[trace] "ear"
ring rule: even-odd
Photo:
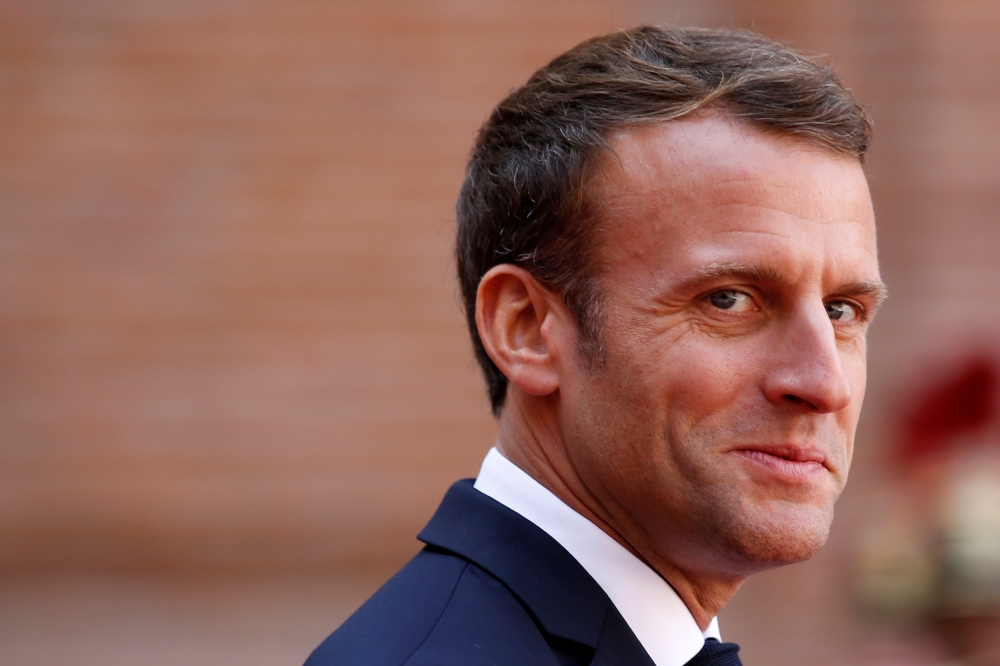
[[[476,321],[479,334],[488,355],[513,385],[530,394],[538,396],[550,395],[559,388],[558,358],[566,344],[565,337],[570,318],[561,298],[538,283],[529,271],[511,264],[501,264],[490,269],[479,282],[476,305]]]

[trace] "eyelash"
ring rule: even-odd
[[[841,298],[824,301],[824,306],[834,303],[842,303],[850,306],[856,311],[857,315],[856,320],[847,323],[866,323],[869,319],[869,314],[866,308],[861,304],[854,300]],[[749,290],[737,288],[724,288],[711,291],[702,299],[708,303],[713,295],[730,292],[742,294],[749,298],[755,303],[758,301],[754,294]]]
[[[741,294],[747,297],[753,304],[757,305],[758,298],[756,298],[753,292],[745,289],[733,288],[723,288],[714,290],[708,293],[703,297],[703,301],[713,305],[715,308],[728,313],[728,309],[720,308],[711,303],[713,297],[719,294],[732,293]]]
[[[848,299],[832,299],[834,300],[824,301],[824,306],[833,303],[844,303],[854,308],[857,313],[857,318],[855,322],[847,322],[850,323],[863,323],[868,321],[869,317],[867,309],[862,305],[856,301]]]

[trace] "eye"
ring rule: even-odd
[[[743,292],[732,290],[725,290],[712,293],[708,298],[712,305],[720,309],[737,312],[741,312],[749,310],[753,308],[753,301],[751,297]]]
[[[825,305],[827,313],[831,320],[841,322],[849,322],[857,320],[860,314],[858,308],[852,304],[841,301],[830,302]]]

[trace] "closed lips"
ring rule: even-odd
[[[740,448],[735,452],[751,461],[777,471],[797,475],[825,469],[825,456],[816,450],[797,447],[783,446],[771,447],[767,446],[755,447]]]

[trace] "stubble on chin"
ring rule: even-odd
[[[688,509],[689,527],[698,533],[703,551],[716,566],[729,568],[735,573],[747,575],[807,560],[817,554],[827,542],[834,515],[834,506],[843,486],[834,473],[820,486],[789,486],[776,482],[772,485],[752,480],[731,466],[732,461],[719,442],[757,441],[764,438],[759,433],[771,433],[771,439],[780,440],[789,427],[764,415],[747,421],[747,409],[738,425],[731,424],[700,431],[694,428],[684,433],[672,433],[674,442],[683,441],[673,458],[677,473],[689,480],[693,491]],[[836,455],[834,467],[842,470],[846,464]],[[840,448],[828,445],[825,450],[836,453]]]
[[[746,499],[734,495],[727,497],[717,497],[718,503],[705,509],[699,521],[709,547],[715,549],[719,564],[732,569],[734,574],[748,575],[775,568],[808,560],[819,552],[827,541],[833,517],[832,503],[827,507],[787,500],[771,499],[752,504]]]

